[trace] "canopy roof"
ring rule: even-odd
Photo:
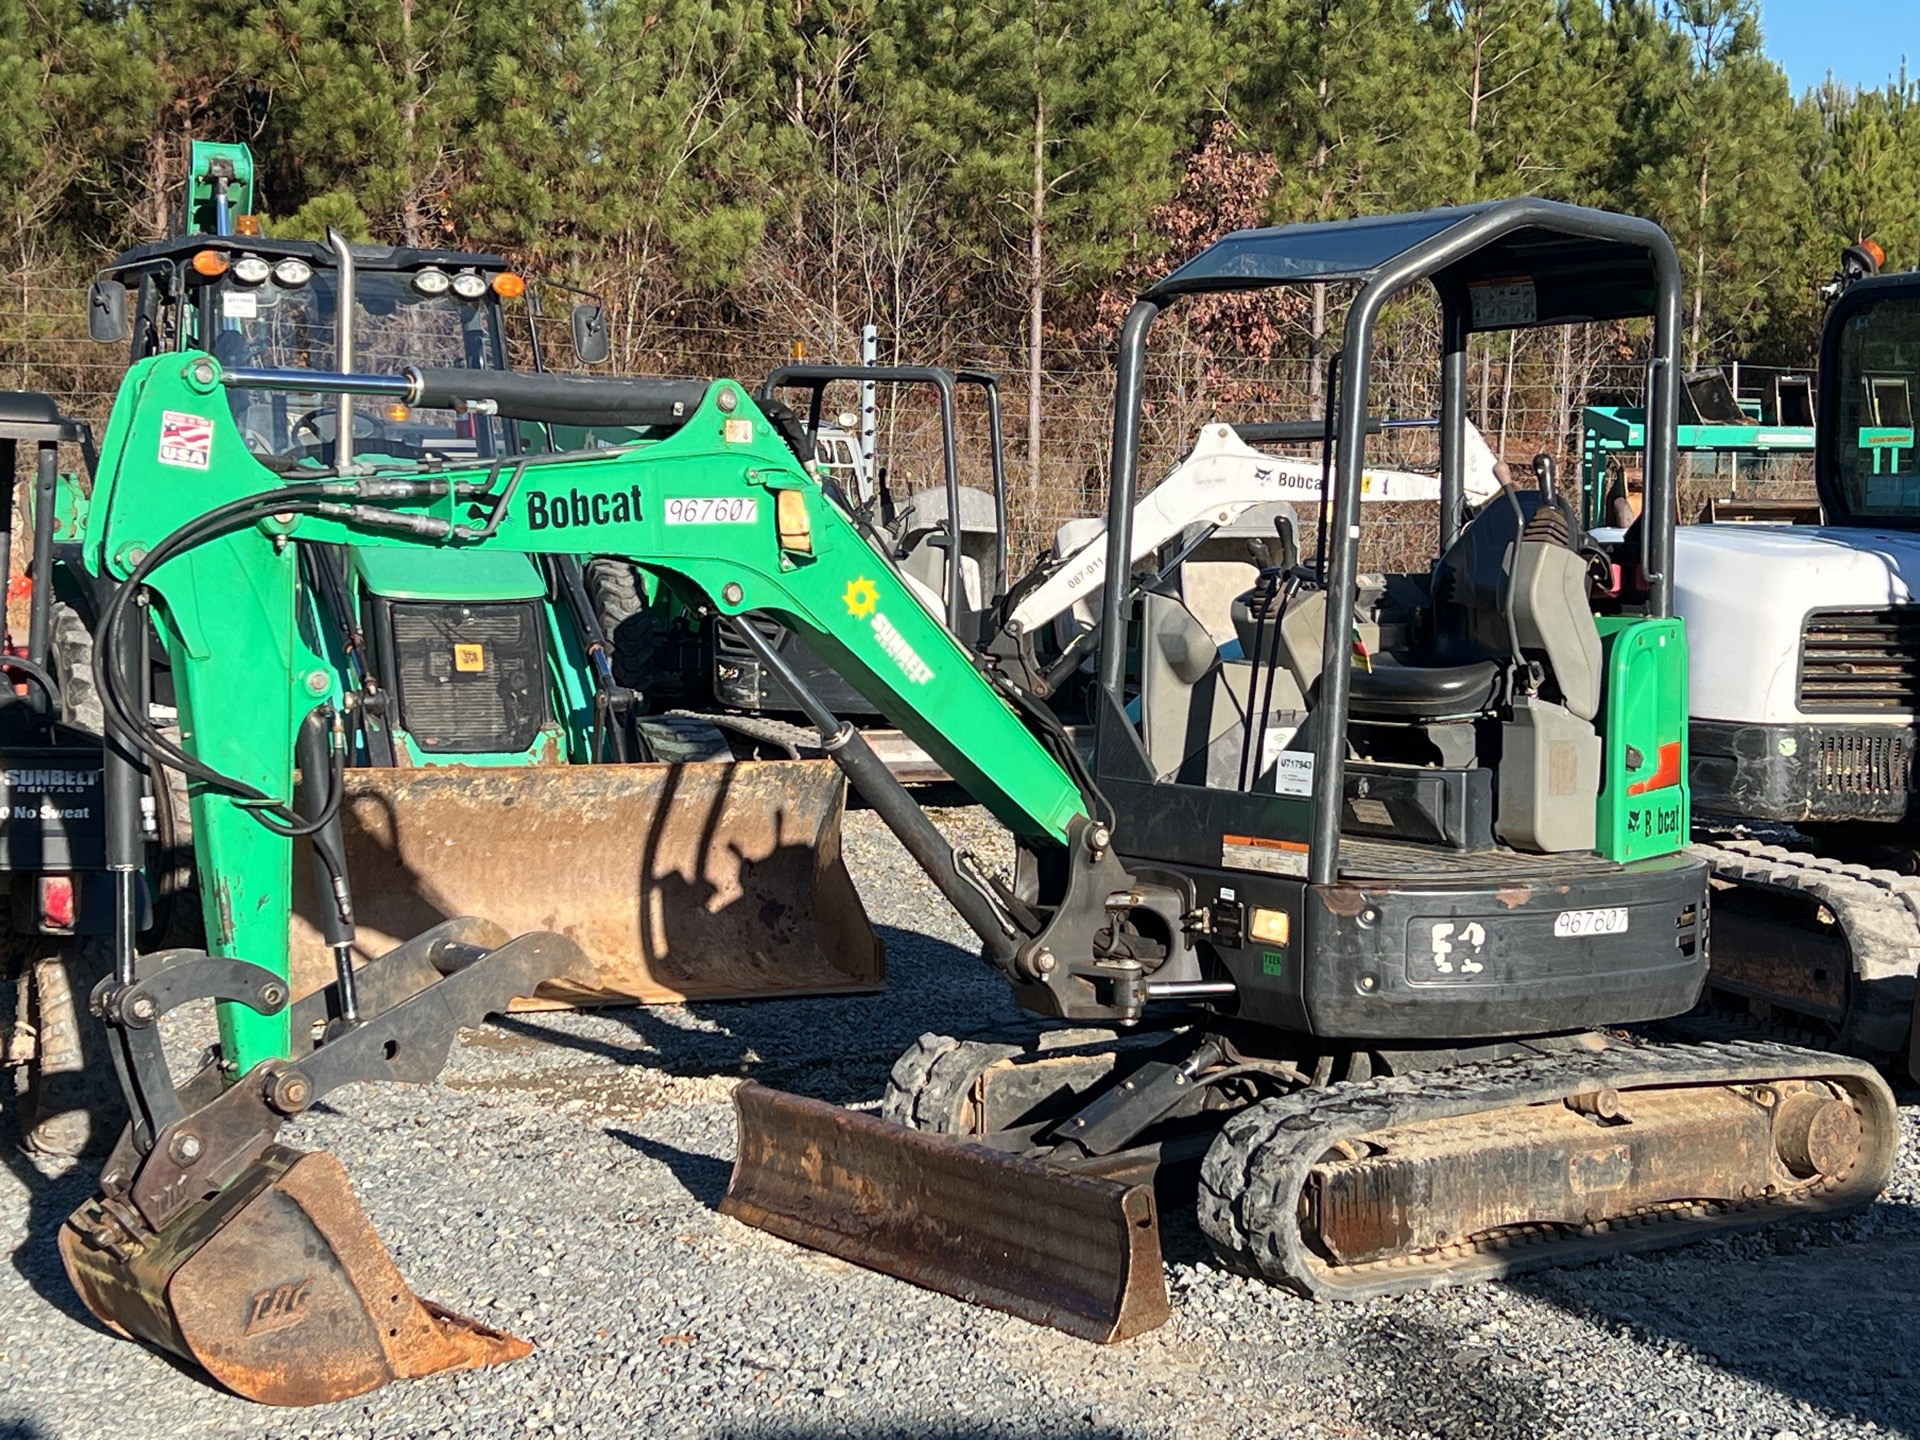
[[[1428,277],[1443,291],[1466,294],[1470,329],[1491,330],[1652,315],[1657,297],[1655,246],[1666,244],[1657,225],[1628,216],[1537,199],[1519,199],[1397,215],[1243,230],[1229,234],[1143,293],[1142,298],[1164,305],[1184,295],[1302,284],[1365,281],[1403,257],[1424,258],[1410,278]]]

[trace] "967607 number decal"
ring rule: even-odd
[[[1555,917],[1554,932],[1556,937],[1569,938],[1624,933],[1628,928],[1628,910],[1623,907],[1579,910],[1562,912]]]
[[[686,497],[667,500],[663,508],[666,524],[748,524],[756,522],[758,517],[758,497]]]

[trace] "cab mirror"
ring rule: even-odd
[[[112,278],[93,281],[88,293],[88,325],[90,338],[95,342],[112,343],[125,341],[128,331],[127,293],[124,285]]]
[[[575,306],[571,313],[571,327],[574,352],[581,364],[590,366],[604,363],[610,356],[610,341],[604,309],[597,303],[582,303]]]

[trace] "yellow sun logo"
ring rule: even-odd
[[[869,618],[876,611],[879,597],[876,584],[866,577],[860,577],[848,583],[843,598],[850,615],[857,619]]]

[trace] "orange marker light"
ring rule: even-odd
[[[409,419],[411,414],[410,407],[404,403],[396,401],[386,405],[383,410],[383,419],[390,423],[400,423]]]
[[[234,222],[236,234],[257,238],[263,237],[264,231],[262,217],[256,214],[244,214],[236,217]]]
[[[214,278],[226,273],[231,263],[224,254],[215,250],[203,250],[195,254],[191,262],[191,268],[203,277]]]
[[[504,299],[515,299],[523,297],[526,290],[526,280],[521,276],[511,272],[500,272],[493,277],[492,288],[498,296]]]

